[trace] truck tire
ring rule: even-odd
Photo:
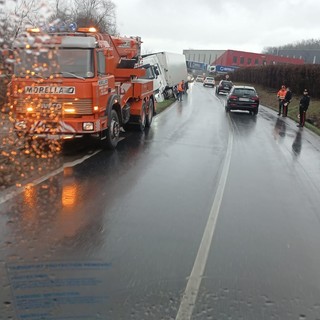
[[[163,93],[164,97],[166,100],[170,98],[172,95],[173,97],[173,93],[171,89],[170,88],[170,93],[169,90],[164,90]]]
[[[150,99],[146,109],[146,127],[150,127],[151,125],[154,113],[154,104],[152,99]]]
[[[146,108],[146,104],[147,103],[143,102],[141,113],[139,121],[139,128],[142,133],[145,129],[147,121]]]
[[[119,140],[120,128],[119,118],[117,113],[116,110],[112,109],[110,113],[110,117],[108,119],[108,129],[106,129],[106,134],[103,140],[101,140],[101,144],[102,148],[107,149],[115,149],[117,145]]]

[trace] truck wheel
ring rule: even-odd
[[[164,100],[165,98],[166,100],[170,98],[170,95],[166,89],[165,91],[163,91]]]
[[[142,131],[143,132],[146,126],[147,121],[146,110],[146,106],[145,101],[142,106],[141,117],[140,115],[139,125],[140,131]]]
[[[113,109],[108,120],[108,128],[106,131],[106,136],[104,140],[101,140],[101,146],[105,149],[115,149],[117,145],[119,140],[120,128],[119,118],[117,112]]]
[[[146,127],[150,127],[152,122],[154,111],[154,104],[152,99],[150,99],[146,109]]]

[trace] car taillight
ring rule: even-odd
[[[234,95],[232,95],[228,97],[230,98],[228,99],[236,100],[238,97]]]

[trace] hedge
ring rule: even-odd
[[[316,64],[306,64],[304,65],[274,65],[255,67],[238,68],[232,75],[232,80],[235,81],[253,83],[259,84],[276,91],[279,90],[282,84],[290,87],[292,91],[297,94],[301,94],[305,88],[309,88],[309,94],[315,98],[320,98],[320,65]]]

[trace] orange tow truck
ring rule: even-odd
[[[89,136],[100,140],[102,147],[112,149],[117,146],[121,129],[128,124],[135,124],[142,130],[150,126],[155,112],[155,101],[152,81],[138,78],[145,75],[145,70],[138,67],[142,40],[138,37],[119,37],[98,33],[95,28],[78,28],[72,23],[69,29],[55,30],[44,32],[36,28],[30,29],[19,37],[14,44],[15,59],[14,70],[10,86],[9,101],[12,117],[17,134],[32,138],[61,139],[79,138]]]

